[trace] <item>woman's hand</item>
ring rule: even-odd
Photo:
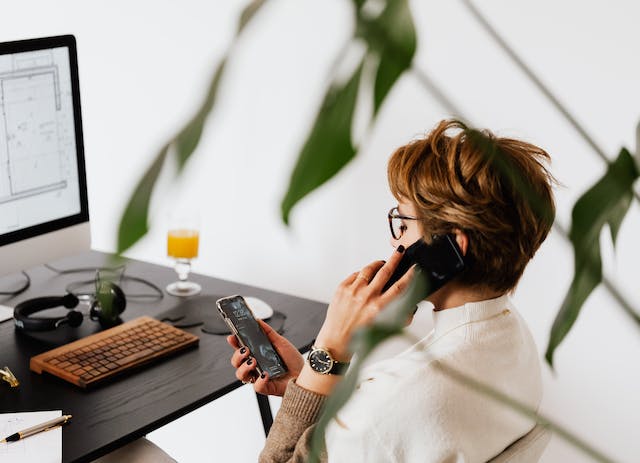
[[[287,339],[280,335],[266,323],[261,320],[257,320],[270,341],[285,364],[288,370],[284,375],[274,379],[269,379],[267,372],[263,373],[264,377],[260,377],[256,370],[256,361],[251,355],[247,348],[241,348],[236,337],[233,335],[227,336],[227,342],[236,350],[231,358],[231,363],[236,370],[236,377],[244,383],[254,383],[254,390],[259,393],[267,395],[283,396],[289,380],[297,378],[304,365],[304,359],[294,345],[290,343]]]
[[[327,348],[335,359],[339,361],[349,361],[351,354],[348,349],[348,344],[354,331],[359,328],[370,324],[378,313],[392,300],[401,294],[410,281],[413,275],[413,268],[409,271],[391,287],[382,294],[382,289],[390,277],[400,261],[404,252],[404,247],[400,245],[387,262],[381,261],[376,261],[368,265],[361,270],[350,275],[339,285],[328,309],[326,318],[315,342],[315,346]]]
[[[390,301],[400,295],[408,284],[413,275],[413,268],[409,271],[392,286],[383,293],[382,289],[390,277],[400,261],[404,252],[404,247],[400,245],[387,262],[379,261],[374,262],[346,278],[339,286],[328,309],[325,321],[317,337],[315,345],[327,349],[335,360],[345,362],[350,361],[351,353],[348,348],[352,334],[356,329],[370,324],[378,313],[386,307]],[[307,363],[295,382],[301,387],[319,394],[326,395],[330,394],[340,380],[342,376],[332,374],[324,375],[316,373]]]

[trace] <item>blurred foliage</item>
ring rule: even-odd
[[[309,133],[302,147],[281,205],[282,220],[287,224],[292,210],[298,202],[332,178],[358,154],[358,147],[352,136],[355,110],[359,96],[371,98],[373,109],[368,122],[371,127],[390,91],[404,72],[411,69],[416,47],[416,32],[407,0],[390,0],[375,2],[353,0],[355,24],[347,48],[357,43],[365,44],[365,50],[347,77],[333,75]],[[604,176],[577,201],[573,209],[571,230],[569,235],[574,251],[574,277],[552,327],[545,358],[552,367],[554,352],[570,330],[587,298],[603,280],[599,238],[604,225],[608,225],[614,243],[634,196],[633,185],[639,175],[640,153],[636,153],[636,161],[624,147],[615,160],[609,161]],[[158,152],[131,195],[121,219],[118,236],[118,253],[125,251],[147,233],[150,200],[160,173],[168,159],[174,159],[178,167],[176,177],[180,175],[185,164],[198,146],[207,118],[214,108],[219,84],[239,36],[266,0],[254,0],[249,3],[240,16],[236,36],[217,68],[203,102],[194,115]],[[320,443],[327,422],[347,400],[353,390],[361,362],[378,343],[401,332],[404,318],[392,323],[378,323],[358,334],[354,344],[359,356],[352,369],[328,403],[327,409],[316,429],[315,443]],[[401,300],[397,301],[397,313],[408,313],[415,305],[414,299],[425,289],[414,286]],[[610,461],[566,432],[563,436],[598,461]],[[526,67],[527,74],[554,103],[560,112],[573,120],[567,111]],[[490,30],[500,45],[512,55],[519,66],[525,66],[495,32]],[[548,421],[538,419],[542,424],[563,434],[563,430]],[[481,388],[463,375],[457,378],[475,389]],[[489,392],[493,398],[509,404],[509,399]],[[375,12],[368,3],[376,3],[382,7]],[[515,180],[527,195],[529,187]],[[474,13],[481,22],[485,21],[474,8]],[[425,85],[425,91],[437,91]],[[634,318],[640,325],[640,318],[636,313]],[[640,144],[640,125],[637,136]]]
[[[282,202],[283,221],[288,224],[290,209],[307,194],[314,190],[331,178],[355,156],[356,150],[351,141],[351,127],[363,66],[363,61],[345,85],[333,84],[326,96],[311,133],[300,153],[291,177],[288,191]]]
[[[553,324],[545,357],[552,367],[554,351],[570,330],[587,298],[602,280],[602,263],[600,253],[600,235],[604,226],[608,224],[614,246],[623,219],[627,213],[634,195],[633,185],[639,174],[635,161],[627,149],[623,148],[616,159],[610,163],[603,177],[577,200],[573,208],[571,230],[569,235],[574,251],[574,273],[573,280]]]
[[[316,117],[314,125],[302,149],[290,180],[289,186],[281,205],[283,221],[288,224],[290,212],[298,201],[334,176],[356,155],[357,149],[352,139],[352,126],[356,103],[359,92],[373,93],[368,96],[373,99],[373,112],[369,124],[373,122],[384,100],[395,83],[404,71],[410,67],[416,48],[416,34],[409,8],[406,0],[394,0],[386,2],[383,10],[377,15],[373,16],[362,8],[363,1],[355,1],[355,21],[354,34],[346,47],[356,42],[364,42],[366,50],[358,65],[346,84],[340,84],[337,75],[326,94],[322,105]],[[377,61],[377,66],[365,66],[366,62]],[[370,81],[374,82],[373,88],[368,88],[366,83]]]
[[[220,80],[224,73],[225,65],[239,37],[247,25],[265,2],[265,0],[253,0],[242,11],[238,24],[236,35],[229,49],[218,65],[215,71],[204,100],[192,118],[173,136],[163,145],[155,156],[149,168],[145,172],[135,188],[125,208],[119,224],[117,251],[121,253],[132,246],[149,231],[149,206],[153,192],[160,174],[168,158],[173,158],[178,166],[176,177],[180,175],[184,166],[196,149],[201,138],[206,120],[214,107]]]
[[[640,201],[640,196],[633,191],[632,187],[640,167],[640,123],[636,129],[636,154],[635,165],[628,152],[623,148],[616,160],[612,162],[605,152],[556,95],[513,49],[471,0],[461,0],[462,5],[484,30],[496,45],[527,78],[575,131],[584,142],[607,165],[607,170],[603,178],[583,195],[576,203],[573,209],[571,230],[568,234],[560,224],[554,223],[554,229],[571,242],[574,252],[574,278],[553,325],[545,357],[550,366],[553,367],[553,353],[573,325],[583,304],[594,289],[601,283],[616,301],[621,309],[640,327],[640,315],[609,280],[603,276],[600,256],[599,237],[604,224],[608,223],[614,244],[620,224],[626,214],[633,196]]]

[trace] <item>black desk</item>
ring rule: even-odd
[[[56,347],[15,332],[12,320],[0,323],[0,366],[9,366],[21,383],[18,388],[11,388],[4,382],[0,382],[0,412],[17,412],[47,410],[60,410],[73,416],[72,421],[63,427],[63,462],[77,462],[90,461],[132,441],[156,429],[241,386],[229,362],[231,350],[223,336],[210,335],[202,332],[199,327],[186,329],[200,337],[199,347],[147,367],[89,391],[83,390],[53,376],[35,374],[29,370],[29,357]],[[283,334],[302,351],[310,346],[324,319],[326,308],[325,304],[236,283],[193,274],[192,278],[203,286],[202,294],[219,295],[243,294],[259,297],[287,316]],[[25,299],[47,295],[62,295],[67,284],[74,281],[93,278],[91,272],[81,274],[57,275],[43,266],[26,271],[33,281],[29,290],[13,299],[0,298],[0,303],[12,306]],[[127,275],[145,278],[162,288],[177,278],[175,272],[170,268],[129,259],[126,270]],[[129,301],[122,318],[126,321],[142,315],[156,315],[179,304],[181,299],[166,294],[162,300],[149,303]],[[108,262],[108,255],[93,251],[88,253],[54,262],[57,267],[64,268],[101,266]],[[86,319],[78,329],[85,335],[99,330],[98,324]],[[0,287],[5,287],[8,279],[0,279]]]

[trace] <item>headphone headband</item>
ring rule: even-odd
[[[60,297],[43,297],[27,300],[20,303],[15,307],[14,312],[15,326],[20,329],[32,331],[46,331],[55,329],[67,319],[69,314],[63,317],[46,317],[30,318],[30,315],[36,312],[59,306],[63,306],[66,308],[71,309],[77,306],[80,300],[74,295],[69,293]],[[70,312],[79,313],[74,311]]]
[[[46,331],[53,330],[64,324],[74,327],[78,326],[82,323],[83,314],[73,309],[79,304],[79,298],[70,292],[62,296],[41,297],[23,301],[14,307],[14,321],[16,329],[28,331]],[[124,310],[126,306],[126,298],[121,288],[110,282],[102,282],[97,294],[95,294],[90,313],[92,319],[97,320],[104,326],[113,326],[119,320],[119,316]],[[61,306],[70,309],[64,317],[43,317],[31,318],[30,315],[43,310],[52,308]]]

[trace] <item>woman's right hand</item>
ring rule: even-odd
[[[278,333],[266,323],[261,320],[257,320],[270,341],[285,364],[288,371],[283,375],[274,379],[269,379],[267,372],[263,373],[264,377],[260,377],[256,370],[256,360],[251,355],[247,348],[242,348],[238,342],[237,338],[233,335],[227,336],[227,342],[236,350],[231,358],[231,364],[236,370],[236,377],[244,383],[254,383],[254,390],[259,393],[266,395],[283,396],[289,380],[297,378],[304,365],[304,359],[294,345]]]

